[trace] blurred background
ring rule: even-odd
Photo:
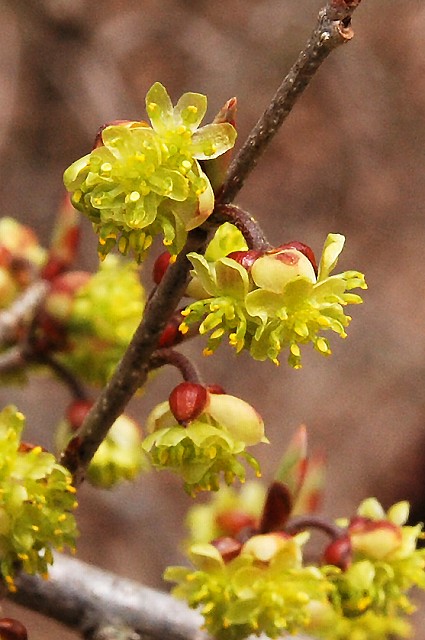
[[[272,446],[259,448],[265,481],[272,477],[286,444],[300,423],[307,424],[311,449],[325,451],[328,464],[327,488],[323,509],[328,516],[350,515],[364,497],[375,495],[387,507],[398,499],[410,499],[416,521],[425,518],[425,289],[420,273],[424,249],[425,155],[425,5],[419,0],[365,0],[354,15],[355,39],[327,59],[236,200],[260,220],[274,245],[297,239],[313,247],[318,255],[328,232],[344,233],[348,240],[338,267],[364,271],[369,286],[363,306],[350,309],[353,319],[347,340],[332,339],[333,355],[327,360],[305,348],[303,369],[296,371],[266,363],[259,364],[222,348],[215,358],[202,359],[199,340],[183,348],[198,361],[207,379],[250,401],[264,417]],[[312,31],[321,0],[143,0],[90,2],[86,0],[0,0],[0,213],[32,226],[47,244],[63,189],[61,176],[68,164],[89,151],[98,126],[112,119],[143,119],[145,92],[157,79],[165,85],[174,101],[186,90],[208,94],[210,120],[228,98],[237,95],[239,141],[243,141]],[[183,520],[191,500],[183,495],[179,481],[166,474],[150,474],[111,493],[81,488],[79,558],[162,589],[161,574],[166,565],[182,561],[178,545],[184,534]],[[27,415],[31,437],[50,447],[52,433],[68,401],[68,392],[54,381],[36,379],[26,389],[2,388],[1,404],[14,403]],[[5,616],[19,615],[28,627],[31,640],[77,638],[72,632],[4,603]],[[151,408],[179,381],[174,371],[166,372],[152,383],[151,393],[131,404],[130,413],[142,422]],[[80,269],[96,269],[96,240],[86,221],[79,261]],[[416,638],[425,638],[419,615]],[[147,286],[151,283],[148,266],[144,270]]]

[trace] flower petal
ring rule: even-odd
[[[206,112],[207,106],[207,97],[202,94],[189,92],[182,95],[174,109],[175,122],[178,124],[182,124],[190,130],[193,131],[198,127]]]
[[[216,124],[212,123],[205,126],[195,132],[192,137],[191,146],[191,152],[194,157],[200,160],[206,160],[215,158],[224,153],[233,147],[235,142],[237,133],[233,126],[228,123],[224,123]]]

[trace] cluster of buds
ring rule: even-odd
[[[124,480],[131,481],[135,480],[140,473],[146,466],[145,456],[141,446],[142,440],[142,435],[140,427],[134,420],[123,414],[113,424],[95,454],[89,465],[86,476],[88,481],[94,486],[108,489],[112,488]],[[77,400],[68,405],[64,420],[59,424],[56,436],[56,444],[59,451],[64,449],[66,445],[75,432],[80,428],[93,403],[89,401]]]
[[[362,303],[360,296],[350,292],[355,288],[366,288],[363,275],[356,271],[349,271],[335,275],[331,275],[344,245],[344,237],[337,234],[328,234],[318,268],[312,250],[302,243],[292,242],[268,251],[237,251],[210,263],[204,256],[194,253],[187,255],[193,266],[194,281],[189,290],[190,294],[201,298],[182,311],[186,319],[179,328],[184,334],[192,323],[200,323],[199,330],[200,334],[210,334],[204,354],[208,355],[214,352],[226,334],[231,345],[239,352],[246,348],[255,360],[269,359],[278,364],[278,357],[283,348],[289,350],[288,363],[295,368],[301,367],[301,355],[300,346],[311,342],[316,350],[323,355],[329,355],[331,351],[327,339],[322,336],[323,331],[331,330],[344,339],[351,318],[344,313],[345,305]]]
[[[56,462],[55,457],[38,446],[29,445],[21,442],[20,438],[24,423],[24,417],[13,407],[7,407],[0,414],[0,572],[9,590],[15,591],[13,576],[19,567],[29,573],[47,575],[47,566],[53,562],[52,549],[75,548],[76,526],[72,512],[77,505],[75,498],[75,489],[71,483],[71,475],[67,470]]]
[[[203,223],[214,208],[214,193],[208,178],[201,167],[200,161],[214,159],[233,147],[236,136],[235,128],[228,122],[217,122],[198,128],[206,112],[207,104],[206,95],[185,92],[174,108],[166,89],[159,83],[155,83],[146,94],[146,110],[152,126],[143,121],[118,121],[102,128],[92,152],[74,163],[64,173],[64,184],[72,196],[73,205],[90,219],[99,238],[99,255],[103,259],[115,245],[122,254],[132,252],[138,261],[142,260],[155,235],[163,234],[165,243],[176,253],[182,248],[187,232]]]
[[[56,351],[61,362],[84,381],[93,384],[104,385],[124,352],[143,314],[145,299],[144,291],[139,279],[137,265],[125,263],[117,257],[111,256],[102,263],[98,272],[94,274],[81,271],[67,271],[52,278],[51,287],[36,320],[34,346],[39,352]]]
[[[304,564],[303,547],[310,534],[297,531],[285,510],[285,494],[283,485],[274,482],[269,489],[261,515],[253,513],[250,519],[242,502],[224,500],[230,507],[221,519],[216,508],[215,530],[221,529],[221,535],[208,544],[204,540],[189,545],[188,554],[195,568],[171,567],[166,572],[166,579],[178,583],[174,590],[175,595],[186,599],[191,607],[201,607],[207,630],[220,640],[240,640],[252,634],[274,638],[286,633],[306,633],[314,637],[331,637],[337,640],[354,640],[372,638],[384,640],[391,635],[405,637],[410,629],[405,616],[414,610],[407,592],[414,586],[425,588],[425,551],[415,549],[422,526],[410,527],[404,525],[408,515],[408,504],[399,502],[386,513],[375,499],[366,500],[360,506],[357,515],[350,520],[340,520],[337,527],[331,524],[327,527],[322,519],[310,518],[311,526],[321,526],[325,532],[334,530],[335,538],[326,548],[321,562],[316,565]],[[308,527],[309,518],[303,518],[303,528]]]
[[[221,473],[227,484],[231,484],[236,477],[244,481],[246,471],[238,458],[243,458],[259,473],[258,462],[244,450],[248,446],[267,441],[264,435],[264,424],[258,413],[246,402],[236,397],[224,393],[220,387],[214,386],[207,387],[196,383],[183,382],[172,391],[168,401],[157,406],[151,413],[147,421],[147,429],[150,435],[144,440],[143,447],[148,454],[153,465],[160,469],[171,469],[183,477],[185,490],[192,495],[204,490],[218,490]]]

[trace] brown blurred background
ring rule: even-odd
[[[421,0],[364,0],[354,16],[355,39],[328,58],[236,201],[263,222],[268,237],[277,244],[298,238],[319,252],[328,231],[346,234],[348,240],[339,267],[364,271],[369,285],[364,306],[351,309],[353,320],[346,342],[333,338],[334,355],[328,361],[305,349],[303,370],[297,371],[236,357],[223,347],[213,359],[201,360],[199,341],[184,348],[198,360],[210,382],[221,383],[228,391],[251,401],[264,416],[272,446],[259,449],[265,480],[271,478],[286,442],[301,422],[308,425],[311,448],[324,449],[328,462],[328,480],[324,511],[330,516],[349,515],[364,496],[376,495],[385,506],[405,497],[412,501],[416,520],[425,518],[425,328],[425,289],[421,274],[424,241],[425,161],[425,6]],[[231,95],[239,98],[239,140],[246,136],[313,28],[321,0],[143,0],[90,2],[86,0],[0,0],[0,191],[1,213],[33,226],[47,243],[62,192],[61,175],[66,166],[89,150],[98,125],[114,118],[143,118],[145,93],[154,81],[161,80],[175,100],[187,89],[208,94],[210,118]],[[159,586],[165,565],[182,561],[178,548],[184,514],[190,502],[174,477],[154,473],[111,493],[82,488],[79,513],[81,532],[78,557],[154,586]],[[69,397],[57,382],[35,379],[27,389],[2,389],[1,404],[13,402],[28,415],[29,430],[47,446]],[[163,399],[177,379],[172,371],[154,381],[151,394],[131,405],[131,413],[142,420],[154,404]],[[31,614],[18,613],[28,625],[31,640],[77,637]],[[96,244],[90,226],[86,223],[79,267],[91,269],[96,266]],[[9,603],[4,604],[5,615],[18,615]],[[417,638],[421,637],[419,616]]]

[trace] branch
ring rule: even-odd
[[[0,313],[0,345],[15,342],[19,334],[21,327],[31,321],[36,310],[43,301],[50,287],[50,283],[44,280],[37,280],[24,291],[23,294],[14,301],[10,308]]]
[[[137,389],[145,384],[149,370],[149,360],[156,347],[160,335],[166,324],[173,314],[186,289],[191,264],[185,255],[192,251],[201,252],[205,245],[207,234],[198,228],[189,233],[185,247],[178,255],[176,262],[168,268],[161,282],[146,306],[144,316],[115,372],[91,409],[78,433],[70,442],[60,461],[73,473],[76,485],[82,481],[86,469],[98,447],[115,421],[122,413]]]
[[[156,369],[168,364],[177,368],[180,372],[184,381],[202,384],[200,372],[193,362],[185,355],[171,348],[163,348],[155,351],[150,359],[150,369]]]
[[[330,0],[327,4],[319,13],[317,25],[305,47],[285,78],[265,111],[253,129],[231,165],[219,197],[221,203],[231,203],[242,187],[246,178],[256,165],[259,158],[293,108],[294,104],[308,85],[322,63],[334,49],[352,39],[354,34],[350,24],[352,14],[362,0]]]
[[[217,204],[215,208],[212,221],[216,227],[226,222],[230,222],[243,234],[249,249],[258,250],[266,250],[272,248],[266,237],[261,227],[253,217],[238,206],[231,204]],[[205,223],[208,225],[208,221]]]
[[[8,594],[13,601],[30,609],[54,619],[82,634],[87,640],[101,637],[100,631],[104,631],[109,625],[115,628],[130,628],[142,636],[160,640],[208,640],[208,636],[199,630],[203,617],[169,595],[141,585],[66,556],[56,555],[54,564],[50,571],[48,580],[22,573],[16,580],[17,592]]]

